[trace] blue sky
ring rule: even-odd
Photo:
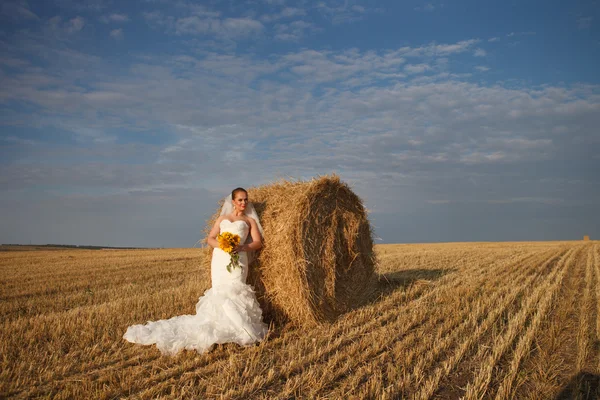
[[[599,1],[370,1],[295,1],[287,0],[209,1],[7,0],[0,5],[0,242],[189,247],[201,238],[206,219],[215,211],[217,201],[235,186],[257,186],[283,178],[304,179],[337,172],[364,200],[380,243],[452,241],[567,240],[600,236],[600,133],[600,30]]]

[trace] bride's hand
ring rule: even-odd
[[[238,245],[234,250],[234,252],[238,253],[247,251],[248,250],[247,245]]]

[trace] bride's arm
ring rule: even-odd
[[[224,217],[220,216],[216,221],[208,235],[207,242],[210,246],[214,248],[218,248],[219,244],[216,238],[220,232],[220,223]]]
[[[238,246],[237,251],[254,251],[258,250],[262,248],[261,235],[257,225],[253,218],[247,218],[250,224],[250,233],[252,240],[252,242],[248,244]]]

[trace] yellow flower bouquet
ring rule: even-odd
[[[230,263],[226,266],[227,270],[231,273],[231,268],[240,267],[239,262],[239,254],[233,250],[239,245],[241,239],[239,235],[228,232],[223,232],[217,236],[217,240],[219,244],[219,248],[224,251],[230,255],[231,259]]]

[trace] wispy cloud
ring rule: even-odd
[[[72,33],[78,32],[83,28],[85,24],[85,19],[84,21],[83,17],[78,16],[68,21],[66,28],[67,32]]]
[[[265,23],[269,23],[275,21],[283,19],[288,19],[296,17],[304,17],[307,13],[305,9],[294,7],[285,7],[280,11],[275,13],[269,14],[265,14],[260,17],[260,20]]]
[[[167,25],[172,25],[174,18],[172,17],[168,17],[163,13],[157,10],[152,11],[143,11],[142,14],[143,18],[153,27],[161,27]]]
[[[536,35],[536,32],[530,31],[522,31],[520,32],[511,32],[506,35],[506,37],[525,36],[529,36]]]
[[[577,25],[578,29],[583,30],[588,29],[591,27],[593,19],[593,17],[589,16],[587,17],[579,17],[577,20]]]
[[[299,20],[300,21],[294,21],[288,24],[278,24],[274,27],[275,31],[275,36],[273,37],[277,40],[288,41],[298,41],[304,37],[308,35],[316,33],[320,30],[315,24]]]
[[[79,12],[85,11],[86,12],[100,12],[108,8],[110,4],[110,0],[61,0],[58,4],[68,10],[75,10]]]
[[[488,54],[487,53],[484,49],[478,48],[474,51],[473,55],[476,57],[484,57]]]
[[[30,32],[28,38],[29,39],[36,37],[36,36],[45,41],[54,40],[62,40],[67,36],[81,31],[84,27],[86,23],[84,18],[80,16],[75,17],[65,21],[59,15],[45,20],[42,26],[43,32],[41,36],[37,33]]]
[[[124,36],[122,27],[117,29],[114,29],[110,31],[110,36],[115,39],[122,39]]]
[[[404,67],[404,71],[410,74],[414,74],[423,73],[432,69],[429,65],[425,64],[409,64]]]
[[[12,1],[8,0],[3,2],[0,6],[0,14],[15,19],[28,19],[37,20],[40,18],[33,12],[32,12],[29,6],[28,1],[23,0]]]
[[[505,73],[511,68],[496,64],[504,47],[493,42],[509,43],[534,32],[509,33],[486,39],[465,35],[461,41],[417,41],[386,49],[384,40],[371,46],[358,41],[335,44],[324,39],[333,31],[349,32],[351,27],[338,25],[377,15],[365,3],[330,1],[317,4],[265,1],[258,4],[198,5],[188,1],[148,1],[136,16],[129,9],[108,7],[111,2],[60,0],[65,13],[46,15],[22,0],[1,9],[5,20],[28,29],[7,29],[0,43],[0,103],[4,105],[0,120],[4,135],[0,135],[0,184],[3,189],[1,209],[17,203],[29,191],[43,191],[39,205],[55,211],[57,204],[69,204],[85,220],[90,203],[107,215],[121,216],[102,204],[149,212],[161,202],[178,206],[194,204],[193,195],[212,199],[243,183],[258,185],[285,176],[304,178],[334,171],[342,175],[376,212],[408,215],[415,209],[452,209],[451,215],[468,215],[473,207],[583,205],[600,199],[596,129],[600,122],[600,87],[593,83],[554,82],[543,76],[535,82]],[[148,36],[159,43],[152,50],[129,48],[149,25]],[[90,42],[111,39],[128,39],[113,43],[118,53],[106,54]],[[20,219],[10,217],[17,231]],[[24,10],[39,12],[29,18]]]
[[[265,29],[261,22],[250,18],[235,18],[215,19],[209,18],[205,19],[195,16],[180,18],[175,21],[175,32],[178,34],[212,34],[225,37],[244,37],[261,33]]]
[[[122,23],[130,21],[128,15],[124,14],[113,13],[113,14],[108,15],[100,17],[100,21],[104,23]]]
[[[416,7],[414,9],[415,11],[432,12],[435,10],[436,10],[436,6],[432,3],[426,3],[425,5]]]
[[[362,19],[364,15],[368,10],[364,7],[359,5],[351,5],[346,1],[334,0],[336,1],[320,2],[318,3],[317,8],[321,13],[331,19],[334,24],[349,23],[357,21]]]
[[[247,165],[240,178],[269,179],[265,171],[277,171],[295,176],[310,176],[320,171],[336,170],[362,182],[368,182],[390,168],[405,171],[401,181],[384,181],[391,185],[427,180],[423,187],[438,184],[437,172],[446,171],[440,178],[460,186],[464,175],[483,174],[482,166],[505,165],[550,161],[560,152],[582,152],[590,138],[582,136],[580,142],[572,144],[570,137],[600,123],[600,91],[597,87],[516,89],[484,86],[466,82],[447,74],[430,81],[412,81],[403,77],[402,72],[420,73],[433,68],[425,63],[406,64],[406,54],[427,54],[427,51],[403,48],[375,54],[356,50],[339,52],[306,50],[275,58],[267,62],[250,57],[212,55],[196,58],[188,55],[156,57],[137,64],[126,75],[98,78],[93,68],[87,77],[91,90],[78,87],[70,69],[58,70],[62,90],[51,90],[40,80],[27,79],[36,69],[26,70],[8,82],[0,95],[3,101],[24,101],[42,108],[44,112],[29,122],[48,126],[57,123],[43,115],[61,114],[61,129],[71,132],[79,141],[115,146],[114,128],[141,131],[160,128],[178,140],[148,152],[149,160],[160,156],[161,164],[177,166],[151,180],[136,166],[120,165],[117,173],[130,177],[116,186],[145,187],[164,181],[188,186],[198,178],[196,170],[228,182],[216,166],[225,160],[243,160]],[[92,184],[115,186],[117,172],[69,179],[68,170],[52,171],[57,167],[42,164],[35,170],[12,166],[2,176],[27,177],[23,182],[49,179]],[[247,152],[237,153],[219,151],[233,141],[239,142],[243,138]],[[79,69],[81,54],[66,55],[75,69]],[[111,171],[109,165],[91,164],[88,173],[96,169]],[[14,186],[20,181],[16,178],[3,183]],[[458,51],[465,46],[444,46]],[[95,68],[102,70],[106,67],[101,61]],[[344,86],[328,86],[332,82],[341,82]],[[39,175],[40,167],[48,173]]]
[[[0,137],[0,141],[3,141],[9,143],[26,146],[31,146],[40,144],[40,143],[34,140],[20,138],[15,136],[6,136],[4,137]]]
[[[413,49],[408,54],[420,55],[439,56],[445,56],[465,52],[469,50],[474,45],[480,41],[476,39],[470,39],[461,41],[451,44],[431,44],[424,47]]]

